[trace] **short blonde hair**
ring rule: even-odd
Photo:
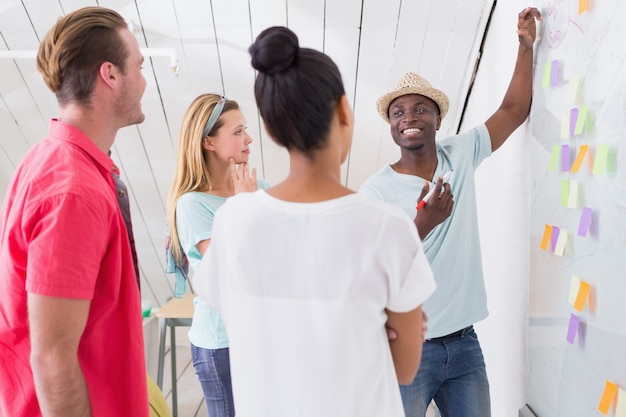
[[[73,101],[84,104],[89,104],[99,66],[104,62],[110,62],[119,67],[124,74],[126,60],[130,54],[119,32],[128,27],[124,19],[118,13],[113,10],[101,7],[85,7],[61,17],[49,31],[39,47],[37,58],[37,68],[50,90],[56,94],[59,104],[66,104]]]

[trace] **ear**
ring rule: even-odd
[[[99,69],[99,76],[105,84],[114,89],[118,84],[119,78],[118,68],[110,62],[105,61],[101,65]]]
[[[436,128],[437,132],[440,128],[441,124],[441,115],[437,115],[437,119]]]
[[[211,150],[211,151],[215,149],[213,143],[208,135],[203,139],[202,143],[202,147],[206,150]]]
[[[345,94],[339,99],[337,106],[337,113],[339,121],[342,126],[350,126],[353,122],[353,113],[349,103]]]

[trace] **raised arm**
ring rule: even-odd
[[[500,106],[492,116],[485,122],[491,137],[492,152],[498,149],[514,131],[524,122],[530,111],[532,96],[533,45],[536,38],[536,25],[535,20],[541,20],[539,9],[528,7],[518,14],[518,32],[519,43],[517,59],[511,81]]]
[[[425,332],[424,317],[421,306],[411,311],[404,313],[397,313],[387,310],[388,320],[386,325],[388,332],[389,342],[394,365],[399,383],[405,385],[411,384],[416,376],[421,361],[422,345]]]

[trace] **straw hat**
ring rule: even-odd
[[[380,97],[376,102],[377,110],[380,115],[386,122],[390,122],[388,113],[389,107],[392,101],[401,96],[412,94],[418,94],[429,98],[435,102],[439,108],[442,120],[447,113],[449,106],[449,101],[447,96],[441,91],[432,87],[428,81],[415,73],[410,72],[405,74],[394,90]]]

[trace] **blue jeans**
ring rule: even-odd
[[[199,380],[201,384],[204,395],[209,417],[232,417],[235,415],[231,383],[231,379],[229,361],[229,348],[217,349],[206,349],[197,347],[191,343],[192,362]]]
[[[491,416],[489,387],[483,355],[477,336],[472,325],[456,334],[428,340],[424,343],[420,367],[412,384],[400,387],[406,417],[424,417],[429,404],[434,399],[442,417],[487,417]]]

